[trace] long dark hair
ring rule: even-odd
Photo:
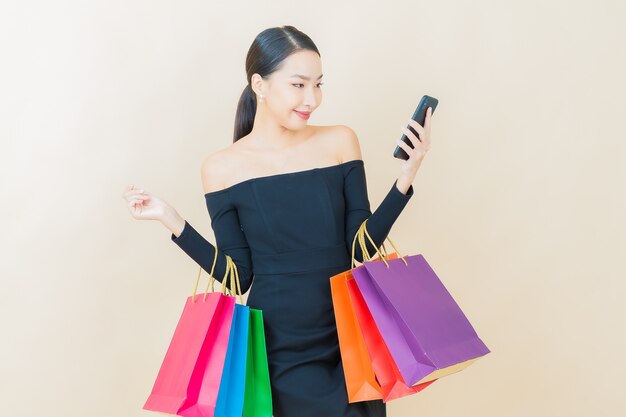
[[[264,78],[276,71],[281,62],[293,53],[302,50],[311,50],[321,56],[314,42],[305,34],[294,27],[286,25],[281,27],[273,27],[264,30],[257,35],[247,53],[246,64],[247,84],[240,97],[237,107],[234,128],[233,143],[251,132],[257,107],[255,94],[250,85],[252,74],[257,73]]]

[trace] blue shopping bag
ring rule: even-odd
[[[235,304],[235,307],[226,356],[222,376],[220,383],[215,412],[214,417],[241,417],[243,412],[246,372],[250,309],[247,305]]]

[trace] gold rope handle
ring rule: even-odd
[[[203,300],[205,301],[210,285],[211,287],[211,292],[215,291],[214,290],[214,271],[218,255],[218,250],[216,245],[215,247],[215,251],[213,263],[211,268],[211,272],[209,274],[209,279]],[[195,299],[198,286],[202,270],[202,268],[200,265],[195,285],[192,296],[192,302],[195,303]]]
[[[241,287],[236,264],[229,255],[225,255],[227,261],[225,274],[222,283],[222,293],[225,294],[235,295],[235,296],[239,295],[241,304],[243,304],[243,297],[241,291]],[[216,264],[218,256],[218,249],[216,244],[215,246],[214,257],[206,289],[204,293],[203,301],[205,301],[210,289],[210,293],[215,291],[214,285],[216,280],[214,274]],[[197,291],[202,270],[200,265],[197,277],[192,296],[192,302],[195,303],[196,299]],[[230,280],[230,285],[227,285],[229,278]]]
[[[400,255],[399,251],[389,237],[387,235],[386,239],[389,240],[389,241],[396,252],[404,262],[405,266],[409,266],[404,256]],[[367,219],[363,222],[362,226],[364,234],[367,235],[368,238],[374,247],[375,247],[375,243],[373,241],[367,230],[366,225]],[[383,261],[389,269],[389,265],[385,258],[382,258]],[[377,253],[382,257],[382,255],[378,250],[378,248],[376,248]]]
[[[353,239],[352,245],[352,249],[351,270],[356,266],[356,261],[355,250],[357,237],[359,240],[359,244],[362,250],[362,255],[363,261],[369,260],[369,254],[366,248],[364,248],[364,241],[362,237],[362,233],[363,223],[362,223],[356,233]]]
[[[233,276],[232,265],[231,263],[228,255],[225,255],[226,259],[226,267],[224,276],[222,280],[222,294],[227,295],[231,295],[230,291],[230,287],[232,284]],[[230,279],[230,284],[229,282]]]
[[[362,222],[352,240],[352,260],[350,263],[350,269],[356,268],[356,257],[355,252],[356,244],[356,240],[359,239],[359,245],[361,248],[361,250],[363,261],[367,261],[371,259],[365,243],[365,239],[363,236],[363,228],[366,222]],[[387,249],[383,243],[383,249],[385,253],[385,256],[387,256]]]
[[[353,239],[352,246],[352,251],[351,270],[356,266],[356,258],[355,254],[356,240],[359,239],[359,245],[361,248],[363,261],[366,261],[370,259],[368,250],[367,250],[363,236],[363,232],[364,221],[359,227]]]
[[[385,243],[385,242],[384,240],[381,246],[383,254],[384,252],[384,257],[388,257],[389,255],[386,248]]]
[[[359,240],[359,244],[361,248],[363,261],[367,261],[371,259],[369,252],[366,245],[363,233],[365,226],[365,222],[366,221],[362,222],[353,239],[351,249],[352,247],[351,270],[356,266],[356,262],[355,251],[357,237]],[[387,250],[384,242],[383,241],[382,248],[385,257],[389,256],[388,255]]]
[[[237,291],[239,295],[240,302],[243,306],[243,295],[241,290],[241,286],[236,263],[233,261],[231,261],[235,272],[235,276],[237,288]]]
[[[365,263],[365,261],[369,261],[371,260],[371,256],[367,247],[364,234],[363,232],[365,223],[363,222],[359,228],[358,233],[357,231],[359,238],[359,243],[361,247],[362,253],[362,258]]]
[[[366,230],[365,225],[365,220],[359,228],[358,232],[360,244],[362,251],[364,260],[367,261],[374,259],[370,254],[365,241],[365,234]],[[383,254],[381,256],[379,252],[379,257],[386,258],[389,256],[387,249],[385,245],[385,241],[384,240],[380,247]]]
[[[236,264],[229,255],[226,255],[228,268],[230,272],[231,283],[230,284],[230,288],[228,288],[228,292],[232,295],[236,296],[239,295],[239,299],[241,304],[243,304],[243,298],[237,266]],[[226,288],[226,285],[223,285],[223,289]]]

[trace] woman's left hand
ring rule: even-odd
[[[396,143],[410,156],[404,163],[401,169],[404,177],[410,178],[409,182],[412,182],[420,166],[423,159],[430,147],[431,140],[430,136],[431,132],[431,126],[432,106],[427,109],[424,126],[409,118],[409,125],[419,134],[418,138],[411,130],[404,126],[400,128],[401,132],[406,135],[409,140],[414,147],[413,149],[399,138]]]

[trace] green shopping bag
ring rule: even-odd
[[[272,417],[273,408],[265,339],[262,310],[250,308],[248,344],[244,401],[243,417]]]

